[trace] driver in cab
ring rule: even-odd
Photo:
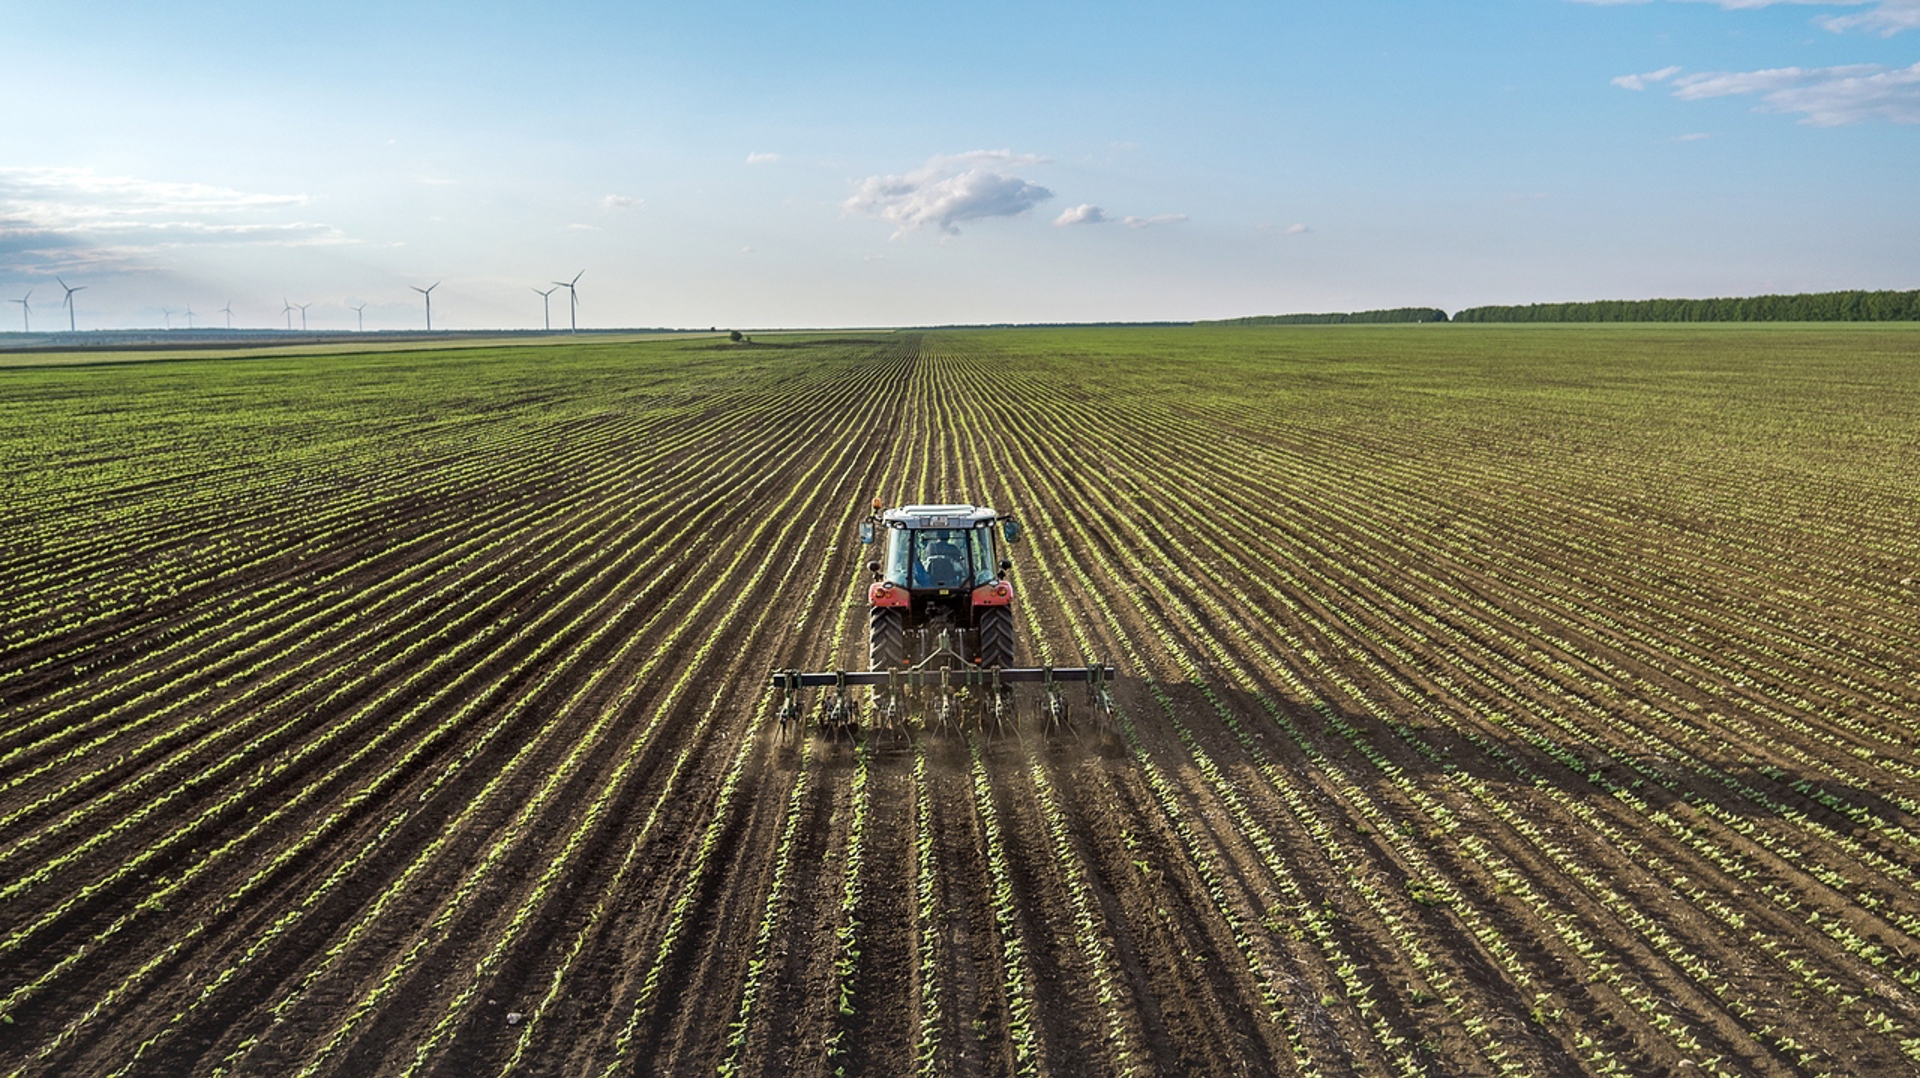
[[[965,560],[963,552],[946,533],[935,533],[922,539],[919,554],[914,563],[914,587],[919,588],[951,588],[960,586],[963,581]]]

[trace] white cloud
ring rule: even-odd
[[[957,234],[960,222],[1023,215],[1040,202],[1052,197],[1052,191],[996,169],[1045,163],[1042,158],[1001,151],[976,151],[965,154],[933,156],[923,167],[902,175],[871,176],[860,182],[855,193],[842,204],[845,211],[888,221],[895,226],[894,238],[930,225],[947,234]]]
[[[781,154],[769,152],[765,153],[751,152],[746,157],[746,164],[753,165],[775,163],[781,160]]]
[[[1308,227],[1302,223],[1295,223],[1283,230],[1283,234],[1288,236],[1305,234],[1311,231]]]
[[[1677,136],[1671,141],[1680,142],[1691,142],[1704,141],[1709,139],[1713,136],[1707,133],[1695,132]]]
[[[1129,216],[1122,218],[1122,223],[1130,228],[1143,228],[1166,224],[1180,223],[1188,220],[1188,216],[1184,214],[1163,214],[1150,216]]]
[[[1067,209],[1051,223],[1058,227],[1078,225],[1089,225],[1106,223],[1111,220],[1101,207],[1084,203]]]
[[[622,194],[608,194],[599,201],[602,209],[611,210],[635,208],[644,204],[644,199]]]
[[[1835,33],[1857,28],[1876,31],[1887,37],[1907,29],[1920,29],[1920,0],[1785,0],[1675,0],[1679,2],[1713,3],[1725,10],[1750,10],[1785,4],[1831,7],[1858,7],[1873,2],[1871,10],[1855,15],[1828,15],[1819,17],[1816,22]],[[1652,0],[1573,0],[1573,2],[1607,6],[1648,3]]]
[[[1611,84],[1635,91],[1644,90],[1648,85],[1661,82],[1681,72],[1680,66],[1670,66],[1651,72],[1619,76],[1610,80]]]
[[[1763,111],[1803,114],[1803,123],[1819,126],[1840,126],[1880,120],[1898,124],[1920,124],[1920,62],[1905,68],[1890,68],[1873,63],[1820,68],[1791,67],[1748,72],[1698,73],[1674,80],[1674,96],[1684,100],[1758,94]]]

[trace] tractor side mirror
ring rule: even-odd
[[[871,545],[875,540],[875,531],[873,522],[870,520],[865,520],[860,523],[860,538],[863,545]]]
[[[1004,519],[1002,523],[1002,530],[1005,541],[1011,544],[1017,542],[1021,534],[1021,528],[1018,522],[1012,519]]]

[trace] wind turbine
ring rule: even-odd
[[[226,304],[219,312],[226,315],[226,328],[231,330],[231,320],[232,314],[230,300]]]
[[[426,331],[431,332],[431,293],[441,282],[437,282],[433,285],[423,289],[416,286],[409,286],[413,290],[420,293],[425,297],[426,315]]]
[[[65,295],[63,299],[63,304],[69,310],[70,318],[70,332],[75,332],[75,307],[72,295],[78,291],[85,290],[88,286],[66,286],[63,279],[56,276],[56,280],[65,291]]]
[[[561,282],[557,281],[551,282],[557,286],[569,288],[570,296],[570,332],[577,333],[577,311],[578,299],[575,285],[585,271],[580,271],[570,282]]]
[[[364,303],[360,305],[352,308],[356,313],[358,320],[358,331],[364,332],[364,314],[363,316],[364,307],[368,304]]]
[[[556,284],[556,286],[547,290],[531,289],[543,297],[543,317],[546,331],[550,331],[550,296],[553,291],[557,291],[560,286]]]
[[[25,332],[31,333],[30,324],[30,306],[29,302],[32,290],[30,289],[28,293],[20,299],[9,301],[20,304],[23,308],[23,320]]]
[[[303,332],[307,332],[307,324],[306,311],[313,304],[309,303],[295,306],[301,312],[302,322],[302,328]]]
[[[283,296],[283,315],[285,315],[287,320],[287,330],[291,331],[291,314],[294,308]]]
[[[184,311],[188,322],[189,330],[194,328],[193,322],[194,314],[190,306]]]
[[[163,307],[163,314],[166,320],[166,326],[167,330],[171,331],[171,324],[170,319],[173,312],[170,308]]]

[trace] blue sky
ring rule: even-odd
[[[1920,286],[1920,0],[1838,3],[1725,0],[1103,4],[337,4],[286,13],[251,4],[0,4],[0,85],[10,103],[0,144],[0,293],[30,299],[36,329],[64,322],[55,274],[89,289],[76,297],[82,328],[153,326],[191,305],[197,323],[284,324],[283,303],[306,304],[314,328],[389,327],[420,325],[419,287],[435,283],[435,326],[539,328],[548,283],[579,273],[582,326],[812,326],[1221,317],[1264,312]]]

